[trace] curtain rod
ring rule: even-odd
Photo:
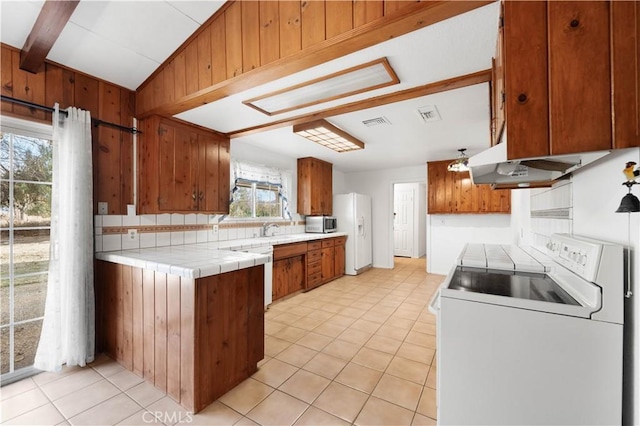
[[[1,94],[1,100],[21,105],[26,107],[38,109],[53,113],[56,110],[53,108],[22,100],[2,95]],[[140,134],[143,132],[134,127],[131,128],[113,123],[94,118],[92,118],[92,122],[95,127],[102,125],[115,128],[122,131],[134,134]],[[60,109],[58,113],[68,116],[68,112]]]

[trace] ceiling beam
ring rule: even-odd
[[[487,82],[491,81],[492,71],[490,69],[485,70],[432,83],[388,94],[346,104],[336,107],[326,109],[307,114],[268,123],[227,133],[230,138],[237,138],[279,128],[298,124],[367,109],[379,106],[400,102],[411,99],[425,96]]]
[[[70,0],[64,1],[46,0],[34,25],[29,34],[21,51],[20,58],[20,69],[33,73],[37,73],[42,69],[46,57],[73,13],[80,0]]]

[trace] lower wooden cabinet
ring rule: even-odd
[[[272,298],[274,301],[288,295],[304,289],[305,285],[305,263],[304,254],[292,257],[274,261],[273,268],[273,277]]]
[[[264,265],[196,279],[98,260],[95,264],[96,332],[96,350],[103,351],[123,366],[178,402],[189,411],[197,412],[206,407],[257,371],[257,364],[264,356]]]
[[[277,245],[274,248],[272,295],[273,302],[274,301],[294,293],[305,288],[306,276],[306,264],[307,242]]]
[[[310,290],[344,275],[345,269],[345,248],[346,236],[320,239],[302,243],[293,243],[274,246],[272,297],[274,301],[302,290]]]
[[[322,241],[322,250],[321,263],[322,281],[327,282],[335,277],[334,259],[335,255],[335,239],[327,239]]]
[[[337,237],[336,240],[334,250],[334,278],[339,278],[345,274],[345,247],[346,237]]]

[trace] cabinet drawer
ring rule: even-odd
[[[322,283],[322,277],[321,272],[320,272],[307,276],[307,288],[315,287],[316,286]]]
[[[301,243],[296,243],[280,245],[275,245],[273,254],[274,260],[292,257],[297,255],[306,254],[307,250],[307,245],[306,241]]]
[[[335,238],[330,238],[322,240],[322,248],[333,247],[335,244]]]
[[[310,276],[321,272],[321,262],[313,262],[315,263],[308,264],[307,267],[307,275]]]
[[[346,242],[347,237],[346,236],[343,236],[335,238],[335,245],[344,245]]]
[[[322,242],[318,240],[314,241],[310,241],[306,244],[308,244],[308,250],[317,250],[321,248],[322,248]]]
[[[322,252],[319,248],[318,250],[314,250],[310,251],[307,252],[307,264],[310,264],[315,262],[320,261]]]

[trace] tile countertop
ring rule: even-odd
[[[265,237],[183,245],[101,252],[95,254],[96,259],[180,276],[195,279],[255,266],[266,263],[270,260],[270,255],[255,253],[248,253],[241,250],[264,246],[293,243],[342,236],[347,233],[340,232],[327,234],[313,234],[309,233],[281,235]]]

